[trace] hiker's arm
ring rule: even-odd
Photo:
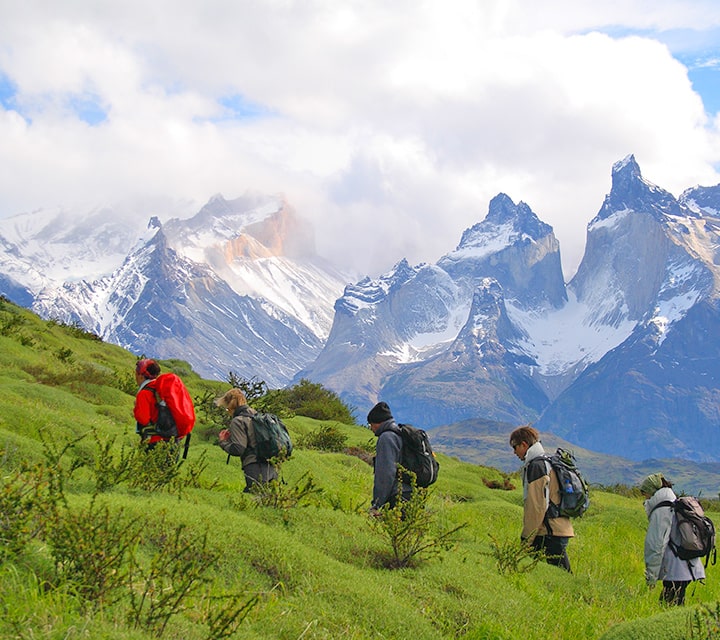
[[[134,409],[134,416],[136,421],[140,427],[144,427],[153,422],[153,409],[155,406],[155,398],[153,392],[142,390],[137,394]]]
[[[669,539],[672,520],[672,511],[670,507],[660,507],[653,511],[650,515],[644,546],[645,572],[645,578],[648,586],[653,586],[657,580],[660,570],[664,553]]]
[[[248,446],[248,439],[247,430],[241,418],[236,417],[231,422],[229,426],[229,431],[230,437],[226,440],[220,440],[219,444],[222,449],[230,455],[242,457],[245,453]]]
[[[397,462],[400,458],[400,451],[401,445],[399,436],[395,437],[389,432],[378,437],[376,452],[372,507],[379,508],[386,504],[397,490]]]

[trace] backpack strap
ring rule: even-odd
[[[674,501],[664,500],[655,505],[650,512],[650,514],[651,514],[657,509],[661,507],[668,507],[673,508],[674,506]]]
[[[656,509],[662,507],[668,507],[674,510],[674,501],[664,500],[655,505],[650,512],[651,515]],[[668,546],[673,554],[677,557],[679,557],[679,549],[677,544],[670,537],[668,540]],[[686,563],[691,576],[693,582],[696,580],[694,574],[690,560],[686,560]]]
[[[159,435],[153,427],[157,426],[151,422],[142,430],[141,436],[146,437],[150,437]],[[162,399],[157,389],[149,384],[146,384],[140,391],[147,390],[154,394],[156,405],[160,405]],[[167,442],[173,441],[176,442],[180,439],[177,437],[162,438]],[[183,458],[187,458],[187,449],[189,445],[189,438],[186,442],[186,445]]]

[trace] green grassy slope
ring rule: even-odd
[[[655,638],[633,628],[623,631],[623,624],[643,626],[646,618],[660,614],[669,639],[686,632],[691,608],[665,613],[643,583],[642,553],[645,519],[641,501],[595,491],[588,514],[576,522],[576,536],[569,549],[574,575],[542,563],[529,573],[501,575],[492,552],[491,537],[500,542],[517,540],[522,516],[522,489],[489,489],[483,481],[502,480],[502,472],[440,455],[440,475],[427,505],[440,529],[465,524],[453,548],[410,569],[384,569],[382,558],[389,543],[372,528],[366,512],[372,485],[372,468],[357,456],[297,448],[281,473],[287,488],[311,478],[319,493],[291,508],[255,506],[241,495],[244,482],[238,460],[229,461],[213,441],[217,427],[200,418],[185,467],[202,469],[202,481],[180,493],[146,491],[121,483],[98,495],[95,502],[121,518],[138,519],[145,532],[164,519],[168,528],[179,525],[196,540],[207,534],[207,545],[219,554],[219,562],[207,564],[207,599],[196,593],[171,617],[162,637],[192,640],[211,637],[202,619],[207,609],[227,601],[242,602],[258,597],[233,637],[252,639],[427,639],[450,638],[493,639],[602,638]],[[110,441],[116,454],[136,441],[132,416],[132,354],[46,322],[5,302],[0,302],[0,471],[4,481],[26,460],[43,461],[42,438],[63,441],[84,436],[68,456],[97,461],[99,445]],[[8,553],[0,561],[0,638],[97,638],[149,639],[158,635],[129,624],[127,601],[90,608],[73,590],[54,579],[52,559],[46,541],[39,539],[18,554]],[[88,510],[94,486],[91,462],[73,475],[66,489],[71,510]],[[164,364],[182,374],[193,396],[224,390],[228,385],[199,379],[182,361]],[[707,586],[700,586],[689,602],[713,605],[720,597],[715,567],[709,568]],[[295,443],[324,424],[299,416],[287,421]],[[353,446],[366,446],[372,434],[357,426],[335,425]],[[149,557],[153,549],[149,534],[140,544],[139,553]]]

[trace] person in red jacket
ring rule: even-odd
[[[151,359],[141,359],[136,363],[135,375],[138,388],[135,401],[134,414],[136,422],[136,431],[140,436],[143,443],[151,447],[159,441],[164,440],[161,436],[151,433],[158,417],[158,411],[153,382],[160,375],[161,369],[158,363]]]

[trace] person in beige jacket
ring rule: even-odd
[[[522,469],[524,512],[521,539],[529,542],[534,550],[545,552],[548,563],[562,568],[571,573],[567,549],[569,539],[575,535],[570,519],[566,517],[550,517],[548,510],[551,504],[558,505],[560,501],[560,491],[557,477],[549,462],[539,438],[539,432],[531,426],[527,425],[515,429],[510,436],[510,444],[518,458],[524,462]]]

